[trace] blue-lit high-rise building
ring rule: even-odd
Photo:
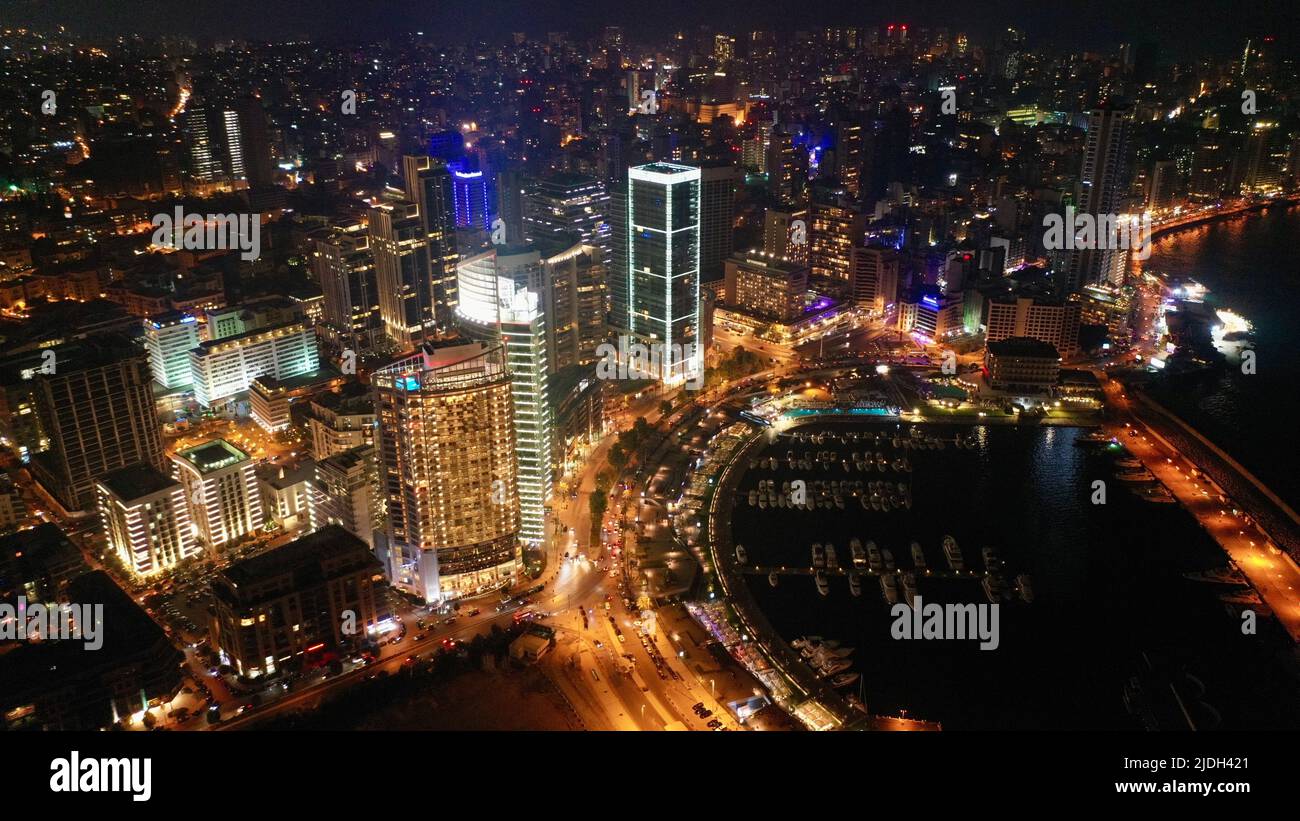
[[[495,178],[490,171],[481,168],[473,169],[468,161],[462,160],[448,164],[452,177],[452,204],[456,229],[474,228],[491,231],[496,209],[495,204]]]

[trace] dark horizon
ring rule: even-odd
[[[662,0],[649,20],[636,9],[593,0],[540,0],[524,3],[513,0],[486,0],[472,5],[432,3],[422,8],[389,0],[320,0],[307,4],[250,0],[197,0],[184,4],[146,0],[13,0],[0,16],[0,23],[51,30],[62,24],[74,36],[179,35],[203,40],[308,38],[324,42],[377,40],[418,31],[448,42],[463,36],[497,38],[518,30],[538,37],[549,31],[564,31],[578,37],[593,35],[606,25],[622,25],[633,42],[647,41],[701,25],[731,34],[752,30],[799,31],[831,26],[876,26],[893,22],[965,32],[981,42],[1009,25],[1023,30],[1033,42],[1049,43],[1072,50],[1111,50],[1122,42],[1158,42],[1164,55],[1175,58],[1230,54],[1241,49],[1249,37],[1275,36],[1284,50],[1294,50],[1300,19],[1277,0],[1250,5],[1156,0],[1136,6],[1121,0],[1098,0],[1074,9],[1019,0],[989,0],[961,5],[944,0],[886,0],[868,8],[842,1],[820,4],[795,19],[788,4],[767,0],[743,4],[687,0]]]

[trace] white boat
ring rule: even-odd
[[[837,688],[850,685],[856,682],[861,674],[850,672],[846,672],[834,676],[831,680],[832,685]]]
[[[867,541],[866,550],[868,558],[868,562],[871,570],[878,572],[883,569],[883,563],[881,553],[873,541]]]
[[[995,603],[999,602],[1001,597],[999,584],[994,575],[984,576],[982,583],[987,598],[990,603]]]
[[[913,541],[911,544],[911,552],[915,568],[924,571],[927,567],[925,555],[919,543]]]
[[[756,505],[758,500],[758,490],[750,490],[748,493],[748,504],[752,507]]]
[[[982,554],[986,569],[990,571],[997,570],[1001,565],[1001,560],[995,548],[987,546],[982,549]]]
[[[893,555],[891,551],[887,549],[883,549],[881,553],[885,571],[890,572],[894,571],[896,567]]]
[[[909,571],[902,574],[902,585],[905,598],[909,607],[914,607],[918,592],[917,581],[914,573]]]
[[[850,542],[850,549],[852,558],[852,562],[855,567],[864,567],[866,564],[866,555],[859,538],[853,537]]]
[[[898,603],[899,599],[899,587],[897,577],[893,574],[885,574],[880,577],[880,581],[883,594],[887,602],[892,605]]]
[[[828,579],[824,571],[819,569],[815,574],[815,581],[818,593],[819,593],[824,597],[829,595],[829,584]]]
[[[779,577],[777,571],[771,571],[768,575],[768,579],[770,586],[774,588],[778,586]]]
[[[825,548],[826,550],[826,565],[828,569],[835,570],[839,568],[838,558],[835,551],[833,544],[828,543]]]
[[[737,560],[740,564],[747,564],[747,553],[744,548],[743,545],[737,544],[735,548],[735,552]]]
[[[848,575],[850,592],[855,597],[861,596],[861,584],[859,574],[855,571],[850,571]]]
[[[827,677],[832,676],[845,670],[852,666],[852,663],[846,660],[836,660],[825,663],[820,669],[819,677]]]
[[[1030,576],[1027,574],[1019,574],[1016,579],[1018,591],[1022,600],[1027,603],[1031,603],[1034,599],[1034,595]]]
[[[1127,483],[1136,483],[1140,484],[1145,483],[1155,482],[1156,478],[1152,473],[1144,469],[1142,470],[1133,472],[1116,474],[1115,478],[1119,481]]]
[[[826,566],[826,558],[824,549],[821,543],[814,543],[811,550],[812,558],[812,563],[814,568],[821,568]]]
[[[946,535],[943,540],[943,549],[947,560],[951,568],[955,571],[960,571],[964,569],[964,560],[959,546],[954,538]]]

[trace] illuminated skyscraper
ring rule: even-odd
[[[740,169],[728,162],[721,161],[704,163],[701,168],[700,251],[700,273],[702,281],[713,281],[723,278],[724,263],[731,255],[734,248],[734,233],[733,228],[736,192],[744,180]]]
[[[1105,105],[1089,112],[1084,159],[1081,174],[1082,192],[1081,199],[1082,211],[1093,216],[1111,218],[1119,213],[1125,188],[1124,181],[1125,156],[1132,112],[1125,106]],[[1077,291],[1083,284],[1107,284],[1118,287],[1125,283],[1129,250],[1111,248],[1105,238],[1098,237],[1098,247],[1075,250],[1069,257],[1068,274],[1063,284],[1067,292]]]
[[[553,423],[548,391],[551,356],[548,352],[547,322],[539,293],[546,270],[539,249],[524,245],[496,245],[489,251],[466,260],[460,267],[460,289],[464,297],[459,307],[462,331],[468,336],[490,345],[504,344],[510,376],[514,416],[522,540],[540,545],[545,535],[545,504],[550,495],[553,475]]]
[[[528,185],[523,204],[524,232],[529,242],[559,235],[578,234],[583,241],[600,249],[603,259],[609,256],[611,231],[609,222],[610,198],[604,183],[595,178],[569,173],[554,173],[533,181]]]
[[[165,388],[172,389],[189,385],[192,381],[189,352],[199,345],[197,324],[193,316],[177,311],[173,311],[144,319],[143,323],[145,348],[149,353],[150,366],[155,380]]]
[[[379,292],[379,313],[387,335],[399,348],[409,349],[432,332],[435,326],[434,297],[429,258],[429,243],[417,204],[408,200],[376,206],[370,210],[369,230]]]
[[[428,241],[428,253],[433,294],[435,319],[440,330],[447,330],[453,325],[456,302],[456,271],[457,253],[453,212],[453,178],[445,163],[432,157],[405,155],[403,159],[403,175],[406,199],[418,205],[420,219]]]
[[[380,316],[377,276],[369,236],[357,222],[333,230],[315,239],[310,264],[323,293],[323,317],[317,327],[322,336],[337,349],[350,349],[362,355],[384,347],[387,339]]]
[[[520,518],[511,378],[507,369],[505,346],[468,343],[439,346],[427,343],[417,353],[373,374],[380,428],[380,479],[389,512],[387,568],[393,585],[431,602],[444,602],[509,584],[517,568]]]
[[[99,337],[94,345],[79,349],[75,356],[60,355],[50,361],[51,371],[35,373],[33,393],[40,424],[49,445],[45,451],[32,456],[31,473],[65,509],[77,511],[95,505],[94,480],[114,470],[142,462],[160,469],[163,465],[162,432],[157,417],[151,383],[151,373],[146,354],[128,341],[114,337]]]
[[[495,183],[493,175],[482,170],[471,169],[468,163],[463,161],[450,165],[452,180],[452,202],[455,228],[476,228],[490,232],[495,214]]]
[[[643,344],[660,346],[658,359],[663,363],[657,376],[668,384],[678,384],[702,373],[702,351],[698,349],[701,169],[663,162],[629,168],[625,185],[620,188],[614,204],[614,257],[609,285],[612,302],[611,323],[616,333],[627,334]]]

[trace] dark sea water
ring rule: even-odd
[[[1222,715],[1222,727],[1300,727],[1296,682],[1284,670],[1285,654],[1270,623],[1261,636],[1245,637],[1217,597],[1225,588],[1183,578],[1183,572],[1224,565],[1224,555],[1179,506],[1143,503],[1112,480],[1106,505],[1090,503],[1091,480],[1110,476],[1106,458],[1072,445],[1081,429],[1006,427],[977,428],[979,450],[911,451],[914,507],[887,513],[863,511],[854,499],[843,509],[800,511],[749,507],[746,495],[761,479],[858,480],[901,477],[843,471],[838,463],[830,470],[750,470],[744,477],[732,517],[735,542],[745,545],[751,565],[810,565],[811,542],[833,543],[842,565],[850,564],[849,539],[854,536],[892,550],[900,570],[912,567],[910,542],[922,544],[931,568],[946,568],[940,541],[949,533],[961,544],[968,567],[982,568],[981,547],[997,546],[1009,575],[1031,573],[1036,601],[1001,605],[1001,647],[981,652],[976,642],[894,640],[889,633],[892,620],[876,579],[864,576],[862,596],[854,599],[844,578],[832,578],[830,596],[820,597],[810,576],[785,576],[774,590],[764,575],[746,577],[758,603],[785,640],[812,633],[855,647],[853,671],[863,674],[867,707],[876,714],[898,714],[941,721],[946,729],[1137,729],[1122,700],[1122,685],[1139,671],[1144,650],[1163,670],[1191,672],[1206,685],[1205,700]],[[920,596],[927,602],[984,602],[984,591],[975,579],[920,579]],[[865,450],[862,444],[797,445],[782,439],[765,452],[784,459],[788,450]],[[894,430],[894,424],[840,423],[821,430]]]
[[[1300,424],[1294,423],[1300,382],[1300,207],[1290,207],[1203,226],[1157,239],[1151,258],[1142,265],[1146,270],[1193,277],[1211,289],[1210,303],[1243,315],[1254,325],[1257,372],[1249,376],[1232,367],[1218,372],[1165,378],[1151,389],[1152,394],[1236,458],[1293,507],[1300,507],[1300,484],[1290,463],[1300,451]]]

